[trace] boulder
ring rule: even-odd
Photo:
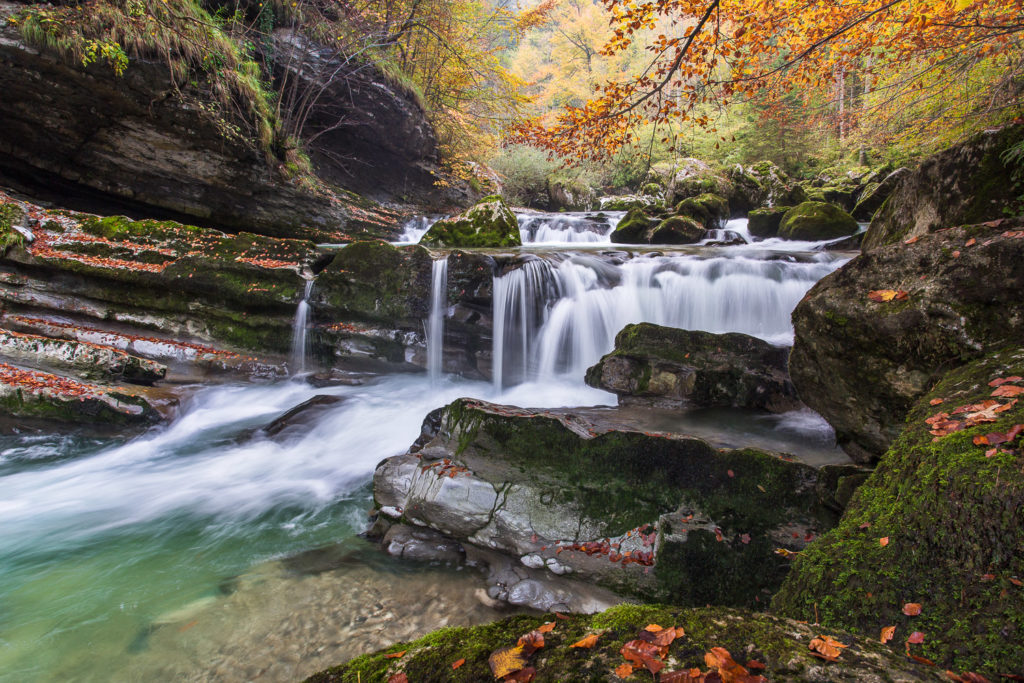
[[[406,524],[432,528],[463,544],[499,551],[518,558],[525,565],[592,582],[621,594],[684,604],[754,605],[768,598],[787,570],[789,563],[774,552],[779,546],[798,551],[812,537],[835,524],[833,488],[855,469],[834,466],[820,470],[774,454],[750,449],[720,451],[695,438],[618,431],[569,412],[528,410],[462,398],[443,409],[431,439],[417,452],[386,459],[374,474],[374,498],[381,513]]]
[[[1024,169],[1019,153],[1016,157],[1007,154],[1008,150],[1024,143],[1024,123],[1017,123],[979,133],[967,141],[925,159],[916,170],[898,180],[892,193],[874,216],[864,241],[864,249],[869,250],[948,227],[986,221],[1021,214],[1024,210],[1017,184],[1024,180]]]
[[[616,606],[596,615],[517,615],[483,626],[443,629],[412,642],[401,642],[308,677],[307,683],[340,683],[395,680],[400,673],[410,681],[447,681],[470,682],[495,679],[489,661],[492,653],[515,646],[519,637],[545,626],[555,626],[543,634],[544,647],[529,658],[531,680],[541,683],[568,681],[616,682],[623,680],[614,670],[627,662],[621,651],[629,641],[652,638],[644,632],[651,624],[677,629],[678,636],[666,647],[666,655],[653,658],[652,665],[668,663],[656,676],[665,682],[673,672],[684,674],[671,680],[687,681],[690,669],[697,668],[710,680],[754,681],[759,674],[772,681],[809,681],[813,683],[863,683],[871,681],[949,681],[943,671],[909,659],[901,652],[879,642],[877,634],[868,636],[828,631],[845,646],[835,664],[817,657],[808,645],[823,632],[806,621],[795,621],[748,610],[711,607],[689,608],[628,604]],[[711,666],[706,659],[713,652],[726,652],[736,666]],[[590,635],[598,635],[596,644],[588,648],[571,646]],[[638,680],[649,674],[638,664],[634,677]]]
[[[548,211],[589,211],[597,201],[596,191],[585,183],[577,179],[549,178],[548,183]]]
[[[649,210],[657,209],[662,207],[664,203],[660,196],[652,195],[642,195],[629,195],[607,196],[599,198],[598,204],[601,211],[630,211],[634,209]]]
[[[857,221],[870,221],[876,212],[904,178],[913,174],[910,169],[902,167],[893,171],[877,182],[869,182],[861,192],[851,213]]]
[[[751,236],[762,238],[768,238],[777,236],[783,217],[791,207],[769,207],[767,208],[755,209],[750,211],[748,217],[748,230]]]
[[[785,213],[779,227],[778,236],[785,239],[815,241],[834,239],[854,234],[859,230],[858,224],[849,214],[829,203],[808,201],[794,207]]]
[[[708,164],[698,159],[686,158],[672,164],[659,164],[652,167],[652,175],[657,177],[661,186],[665,188],[664,195],[667,202],[673,204],[685,199],[709,193],[725,197],[729,196],[732,190],[732,182]]]
[[[671,216],[658,224],[645,235],[644,241],[651,244],[693,244],[700,241],[705,233],[705,226],[689,216]]]
[[[811,201],[828,203],[846,212],[852,212],[861,190],[859,185],[847,183],[845,184],[819,186],[806,191],[806,200]]]
[[[332,410],[345,400],[344,397],[329,395],[318,395],[290,409],[259,430],[261,435],[280,441],[300,438],[308,433],[324,415]]]
[[[454,217],[441,220],[435,223],[420,240],[420,244],[429,247],[455,247],[468,248],[521,246],[521,238],[517,218],[498,196],[490,196],[484,198],[468,210]]]
[[[676,210],[677,215],[690,217],[702,224],[707,229],[716,229],[721,228],[730,216],[728,202],[722,197],[708,193],[685,199],[677,205]]]
[[[1014,344],[954,370],[921,394],[906,417],[906,426],[852,500],[839,525],[809,546],[794,562],[793,569],[771,604],[774,611],[792,618],[820,621],[824,629],[846,629],[876,637],[882,627],[895,626],[898,642],[916,630],[925,634],[924,643],[907,645],[908,651],[957,672],[971,670],[996,681],[999,674],[1021,674],[1024,633],[1024,524],[1024,473],[1021,468],[1024,432],[1007,438],[1007,433],[1024,428],[1024,402],[1012,398],[1024,392],[1024,350],[1019,332]]]
[[[649,217],[642,208],[631,208],[619,222],[609,238],[612,243],[637,244],[646,242],[651,229],[658,224],[656,220]]]
[[[788,348],[774,346],[754,337],[738,333],[722,334],[683,330],[646,323],[626,325],[616,336],[614,350],[587,371],[586,381],[589,385],[617,394],[621,403],[685,407],[735,406],[781,412],[796,409],[799,403],[786,369]]]
[[[738,164],[729,169],[728,176],[732,183],[732,192],[727,196],[733,215],[743,215],[756,208],[776,206],[795,206],[807,200],[805,191],[772,162],[763,161],[746,167]]]
[[[816,284],[794,310],[795,342],[788,366],[800,398],[829,421],[836,430],[838,442],[858,462],[878,460],[903,428],[906,413],[947,371],[991,351],[1024,339],[1024,310],[1019,292],[1024,291],[1024,221],[1018,220],[953,229],[920,237],[911,244],[896,244],[866,252]],[[868,297],[871,291],[890,291],[891,301],[875,301]]]

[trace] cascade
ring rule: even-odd
[[[447,256],[433,260],[432,270],[431,308],[427,328],[427,366],[428,376],[432,384],[437,384],[443,373],[444,323],[447,306]]]
[[[792,344],[791,311],[814,283],[846,261],[823,253],[802,261],[791,257],[757,258],[740,252],[738,256],[677,254],[640,256],[623,261],[596,254],[562,254],[531,261],[494,279],[493,381],[497,389],[527,380],[550,379],[559,376],[578,381],[600,357],[614,348],[614,335],[629,323],[648,322],[679,328],[719,333],[742,332],[778,344]]]
[[[298,305],[293,323],[291,362],[293,375],[304,373],[306,369],[306,356],[308,317],[310,308],[309,301],[314,282],[311,278],[306,283],[303,297]]]

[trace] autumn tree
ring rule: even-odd
[[[518,125],[515,139],[536,144],[562,156],[584,159],[605,158],[633,140],[642,125],[689,121],[705,127],[714,127],[709,105],[758,99],[769,109],[798,93],[809,116],[828,121],[836,136],[845,140],[867,122],[887,134],[922,139],[940,132],[970,129],[1019,115],[1024,87],[1021,33],[1024,28],[1024,1],[1015,0],[739,0],[727,4],[717,0],[602,0],[611,22],[611,36],[600,53],[610,57],[635,47],[639,38],[668,22],[668,27],[643,42],[649,59],[643,69],[628,78],[606,80],[581,105],[565,107],[553,120],[530,119]]]

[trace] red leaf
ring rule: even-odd
[[[408,683],[408,678],[404,672],[400,672],[393,675],[389,678],[387,683]]]
[[[917,616],[921,614],[922,609],[920,603],[905,603],[902,609],[903,613],[908,616]]]
[[[405,650],[394,653],[392,653],[385,655],[385,658],[399,658],[403,657],[406,652]]]
[[[908,638],[906,642],[909,644],[919,644],[924,642],[925,637],[924,633],[915,631]]]
[[[454,670],[456,670],[465,664],[466,661],[465,658],[461,658],[452,663],[451,668]]]

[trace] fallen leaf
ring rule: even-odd
[[[452,663],[451,668],[454,670],[456,670],[465,664],[466,661],[465,658],[461,658]]]
[[[736,662],[726,648],[718,647],[713,647],[709,652],[705,654],[705,662],[707,666],[715,668],[724,683],[746,683],[761,677],[750,677],[746,668]]]
[[[522,654],[527,657],[545,646],[544,635],[538,630],[533,630],[520,637],[517,643],[522,649]]]
[[[898,291],[889,289],[887,290],[873,290],[868,293],[868,298],[873,301],[878,302],[887,302],[893,300],[898,296]]]
[[[660,625],[652,623],[645,626],[643,630],[651,632],[658,632],[664,630]]]
[[[512,647],[502,648],[493,652],[488,659],[488,663],[495,678],[500,679],[511,673],[518,671],[527,666],[528,662],[526,658],[523,654],[523,645],[517,645]]]
[[[916,655],[907,652],[907,656],[916,661],[923,664],[930,666],[935,666],[934,662],[926,658]]]
[[[938,405],[943,403],[945,399],[941,398],[936,398],[929,401],[929,404],[935,406],[933,405]]]
[[[959,258],[961,254],[962,253],[958,250],[956,250],[952,252],[952,257],[955,258]]]
[[[569,617],[562,613],[556,612],[554,614],[556,618],[563,620],[569,620]]]
[[[811,654],[830,661],[837,661],[839,656],[842,654],[842,649],[849,647],[830,636],[820,636],[820,635],[810,641],[808,648],[812,650]]]
[[[547,622],[535,630],[541,633],[548,633],[552,631],[556,626],[555,622]]]
[[[988,386],[992,387],[996,387],[1000,386],[1009,382],[1020,382],[1023,378],[1020,376],[1012,376],[1005,378],[996,378],[989,382]]]
[[[508,682],[527,683],[533,680],[537,672],[534,667],[527,666],[506,676],[503,680]]]
[[[1016,385],[1003,384],[1003,385],[997,387],[990,395],[994,397],[1001,397],[1011,398],[1023,395],[1024,393],[1024,387]]]
[[[919,644],[924,642],[924,633],[915,631],[909,636],[907,640],[907,644]]]
[[[590,634],[570,646],[572,648],[581,648],[588,649],[592,648],[596,645],[599,636],[596,634]]]
[[[879,539],[879,542],[880,546],[884,547],[888,545],[889,541],[889,537],[883,537]]]
[[[881,629],[880,642],[884,644],[889,642],[894,636],[896,628],[895,626],[888,626]]]
[[[976,244],[977,240],[975,238],[971,238],[965,243],[964,247],[970,247]]]
[[[1024,586],[1024,581],[1021,580],[1015,577],[1010,577],[1008,580],[1014,585],[1020,587]]]
[[[658,673],[664,666],[664,662],[660,660],[662,655],[660,646],[639,639],[635,639],[624,644],[620,652],[626,659],[642,666],[653,674]]]
[[[767,668],[766,664],[756,660],[749,660],[746,664],[746,668],[756,670],[763,670]]]
[[[624,679],[632,675],[633,671],[633,667],[628,663],[624,663],[615,669],[615,674],[620,678]]]
[[[920,603],[907,603],[903,605],[902,610],[905,615],[910,616],[917,616],[921,614],[922,609]]]
[[[385,655],[385,658],[399,658],[403,657],[406,652],[405,650],[394,653],[392,653]]]
[[[400,672],[395,674],[388,678],[388,683],[408,683],[408,678],[404,672]]]
[[[686,671],[682,670],[666,672],[662,672],[659,677],[659,683],[705,683],[705,677],[699,668],[694,668]]]
[[[904,241],[904,244],[913,244],[917,242],[920,238],[920,235],[916,235]]]

